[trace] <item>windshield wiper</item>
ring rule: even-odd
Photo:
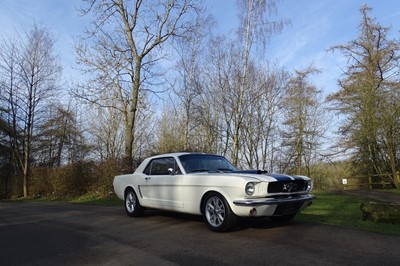
[[[226,168],[218,168],[217,170],[221,172],[232,172],[232,169]]]
[[[195,169],[191,171],[188,173],[202,172],[207,172],[210,170],[206,169]]]

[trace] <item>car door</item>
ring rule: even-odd
[[[149,163],[144,172],[144,180],[140,188],[143,199],[153,207],[157,208],[170,209],[182,208],[183,207],[182,180],[183,176],[174,158],[172,157],[163,157],[154,159]]]

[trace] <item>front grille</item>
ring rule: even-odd
[[[270,182],[268,185],[268,193],[289,193],[293,192],[304,191],[307,189],[308,183],[304,180],[293,180],[291,181],[282,181]]]

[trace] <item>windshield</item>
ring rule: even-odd
[[[179,156],[182,165],[187,173],[204,172],[229,172],[237,170],[227,159],[222,156],[215,155],[193,154],[183,155]]]

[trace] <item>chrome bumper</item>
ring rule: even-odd
[[[247,206],[249,207],[267,205],[273,205],[285,203],[298,202],[303,202],[310,201],[316,198],[315,196],[311,194],[306,194],[308,195],[301,195],[289,196],[285,198],[272,198],[252,199],[234,200],[233,203],[238,206]]]

